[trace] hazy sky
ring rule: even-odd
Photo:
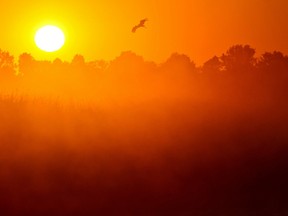
[[[164,61],[172,52],[187,53],[198,65],[214,55],[219,55],[227,50],[233,44],[249,44],[260,52],[278,50],[288,53],[288,30],[287,26],[288,14],[288,0],[282,0],[169,0],[79,0],[51,0],[47,1],[31,0],[9,0],[1,3],[1,11],[0,16],[1,20],[0,49],[9,51],[14,55],[18,55],[23,52],[28,52],[38,59],[51,59],[58,57],[70,61],[75,54],[83,54],[88,60],[99,59],[111,59],[119,55],[122,51],[131,50],[143,56],[146,60]],[[36,29],[45,24],[56,24],[64,30],[67,38],[65,46],[61,51],[51,54],[45,54],[37,49],[33,40]],[[135,34],[131,33],[131,29],[140,19],[148,17],[147,29],[141,29]]]

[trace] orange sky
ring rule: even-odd
[[[109,1],[105,0],[51,0],[47,1],[25,0],[10,0],[1,2],[1,11],[0,15],[1,21],[0,48],[7,51],[16,56],[23,52],[28,52],[38,59],[51,59],[58,57],[70,61],[75,54],[83,54],[87,60],[102,59],[111,60],[123,51],[130,50],[144,56],[145,59],[160,62],[169,57],[172,52],[187,53],[197,64],[201,64],[206,60],[214,55],[219,55],[227,50],[233,44],[249,44],[259,52],[279,50],[288,53],[288,29],[286,23],[288,19],[288,0],[189,0],[113,0]],[[62,28],[66,34],[67,40],[62,50],[52,54],[46,54],[35,47],[33,39],[35,31],[44,24],[55,24]],[[131,34],[131,29],[140,19],[148,17],[147,29],[141,29],[135,34]]]

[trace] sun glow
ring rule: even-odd
[[[58,50],[63,46],[65,42],[65,38],[64,34],[62,30],[55,26],[49,25],[48,25],[41,28],[36,32],[34,40],[38,48],[46,52],[53,52]]]

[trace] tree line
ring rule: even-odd
[[[189,92],[192,88],[202,92],[202,95],[221,90],[223,95],[226,87],[227,91],[232,89],[251,94],[260,90],[264,92],[269,90],[269,94],[276,92],[278,95],[285,96],[287,88],[286,84],[288,80],[288,56],[279,51],[267,52],[257,57],[255,55],[256,51],[248,45],[235,45],[219,56],[215,56],[208,60],[203,65],[197,66],[186,54],[173,53],[165,62],[158,64],[152,61],[146,61],[140,56],[130,51],[124,52],[113,60],[108,62],[103,60],[85,61],[84,56],[78,54],[74,56],[71,62],[63,61],[58,58],[53,61],[42,61],[36,60],[30,53],[24,53],[20,55],[17,63],[13,56],[8,52],[0,50],[0,81],[1,85],[21,89],[49,89],[52,85],[55,92],[69,92],[73,95],[77,95],[80,91],[85,94],[98,91],[111,92],[112,88],[118,93],[123,91],[130,92],[132,88],[137,94],[144,93],[166,92],[170,95],[174,92],[176,96],[181,90],[185,89]]]

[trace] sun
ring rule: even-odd
[[[38,30],[35,35],[35,37],[34,39],[36,44],[38,48],[46,52],[54,52],[60,49],[64,45],[65,41],[65,36],[62,30],[59,28],[55,26],[50,25],[46,25]]]

